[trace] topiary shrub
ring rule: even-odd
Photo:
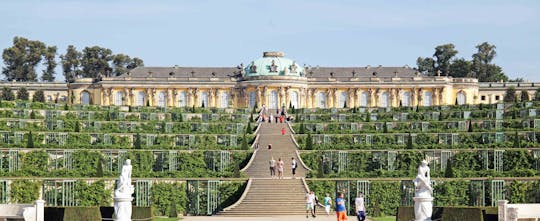
[[[444,207],[443,209],[442,216],[442,220],[447,221],[461,221],[465,220],[470,221],[483,221],[483,217],[482,208],[476,207]]]
[[[101,217],[99,207],[65,207],[64,212],[63,221],[101,221]]]

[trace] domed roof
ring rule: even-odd
[[[289,76],[304,76],[304,68],[298,65],[295,61],[284,57],[284,52],[264,52],[263,57],[255,60],[250,63],[245,69],[246,76],[270,76],[274,75]]]

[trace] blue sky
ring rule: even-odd
[[[81,49],[87,46],[98,45],[112,49],[114,53],[122,53],[142,58],[147,66],[235,66],[241,63],[247,63],[261,56],[263,51],[280,50],[300,64],[316,66],[377,66],[415,66],[417,56],[432,56],[435,46],[453,42],[459,52],[458,57],[470,58],[475,51],[475,45],[485,41],[497,46],[497,56],[494,61],[512,78],[522,77],[531,81],[540,81],[540,1],[461,0],[445,1],[422,0],[332,1],[303,0],[293,1],[228,0],[158,1],[131,1],[111,0],[69,1],[65,0],[37,1],[14,0],[0,3],[0,48],[11,47],[13,36],[19,36],[39,40],[59,47],[59,53],[64,53],[67,45],[72,44]],[[57,78],[62,78],[59,68]]]

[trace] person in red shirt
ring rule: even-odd
[[[285,135],[286,131],[284,127],[282,127],[281,132],[282,135]]]
[[[280,123],[283,123],[284,118],[282,114],[280,117]]]

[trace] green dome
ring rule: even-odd
[[[263,57],[255,60],[250,63],[245,69],[246,76],[304,76],[304,68],[298,65],[295,61],[284,57],[284,52],[264,52]]]

